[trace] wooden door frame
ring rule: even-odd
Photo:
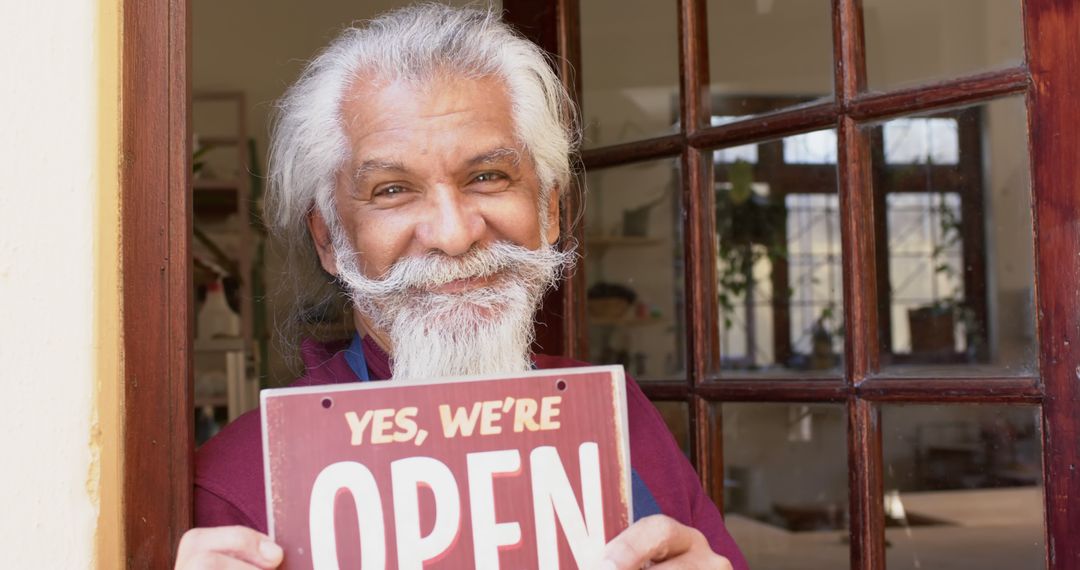
[[[123,351],[123,538],[127,568],[171,568],[180,535],[191,526],[193,454],[191,358],[192,334],[192,307],[190,253],[192,213],[190,195],[190,16],[188,0],[123,0],[122,92],[121,224]]]
[[[1045,512],[1047,533],[1047,569],[1080,570],[1080,548],[1075,547],[1075,538],[1080,535],[1080,472],[1075,468],[1080,461],[1080,380],[1080,295],[1076,294],[1080,283],[1080,160],[1080,102],[1075,98],[1080,91],[1080,44],[1074,40],[1080,33],[1080,7],[1074,2],[1047,0],[1024,0],[1025,43],[1031,82],[1028,93],[1028,125],[1033,195],[1033,218],[1035,231],[1036,313],[1043,394],[1042,416]]]
[[[190,177],[190,9],[188,0],[123,0],[121,183],[123,355],[123,533],[127,568],[169,568],[180,536],[191,524],[192,441],[191,368],[192,319],[189,248],[191,226]],[[1024,0],[1027,65],[1031,83],[1028,92],[1029,141],[1032,170],[1041,384],[1035,399],[1042,402],[1048,567],[1057,570],[1080,570],[1080,550],[1068,545],[1080,532],[1080,474],[1073,468],[1080,460],[1080,414],[1074,414],[1080,404],[1080,300],[1076,293],[1080,270],[1080,153],[1080,104],[1072,97],[1080,91],[1080,45],[1070,40],[1080,33],[1080,11],[1074,3],[1057,0]],[[559,66],[565,77],[580,59],[576,29],[577,0],[504,0],[510,19],[546,48],[567,57]],[[582,325],[580,279],[549,298],[554,353],[582,354]],[[683,0],[683,21],[693,22],[705,0]],[[876,551],[871,557],[856,557],[857,568],[879,568],[884,562]],[[835,5],[842,16],[857,13],[858,0],[838,0]],[[698,453],[720,442],[715,432],[697,441]],[[674,139],[645,149],[646,154],[669,151]],[[700,85],[689,85],[693,97],[699,97]],[[593,161],[602,164],[604,156],[594,152]],[[690,52],[702,49],[688,40]],[[868,538],[876,528],[859,534]]]

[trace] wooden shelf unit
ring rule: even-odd
[[[251,188],[245,93],[238,91],[195,92],[192,97],[193,114],[197,119],[200,109],[214,104],[221,111],[226,105],[234,119],[228,126],[230,132],[217,132],[198,137],[199,145],[210,150],[208,156],[222,149],[232,150],[235,160],[227,172],[218,172],[217,176],[193,177],[191,187],[195,227],[215,223],[221,233],[221,222],[234,216],[226,230],[235,247],[229,252],[237,274],[240,324],[240,338],[196,339],[194,346],[196,361],[194,373],[196,377],[208,371],[226,371],[225,396],[214,395],[196,399],[196,407],[207,406],[227,408],[229,421],[258,405],[258,377],[248,371],[255,368],[254,315],[252,287],[254,243],[250,206]],[[207,369],[205,362],[220,359],[223,365]]]

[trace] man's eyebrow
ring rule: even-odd
[[[361,181],[373,172],[384,171],[398,172],[400,173],[408,171],[403,163],[397,161],[375,160],[368,160],[361,163],[353,172],[353,180],[357,182]]]
[[[508,147],[499,147],[475,156],[469,159],[466,164],[471,167],[499,162],[504,160],[509,159],[516,165],[521,161],[521,152],[516,149]]]

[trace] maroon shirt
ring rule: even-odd
[[[631,465],[650,490],[662,513],[703,532],[714,551],[728,558],[736,570],[746,570],[748,565],[724,525],[717,508],[704,492],[694,470],[675,442],[662,418],[634,381],[628,377],[626,381]],[[267,523],[259,410],[254,410],[239,417],[197,451],[194,496],[195,526],[200,527],[241,525],[267,533]],[[345,342],[322,344],[307,340],[301,347],[307,373],[292,386],[307,386],[354,382],[359,380],[344,357]],[[389,357],[373,342],[366,337],[363,344],[365,356],[372,379],[390,378]],[[571,359],[537,354],[534,361],[540,370],[582,366],[586,364]]]

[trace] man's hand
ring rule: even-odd
[[[240,526],[191,529],[184,534],[179,545],[175,570],[200,569],[275,569],[281,564],[283,557],[283,550],[267,536],[252,529]]]
[[[727,559],[713,552],[703,534],[695,528],[686,526],[669,517],[662,515],[653,515],[637,521],[607,544],[604,559],[600,566],[600,570],[636,570],[647,567],[657,569],[701,569],[732,570],[732,565]]]

